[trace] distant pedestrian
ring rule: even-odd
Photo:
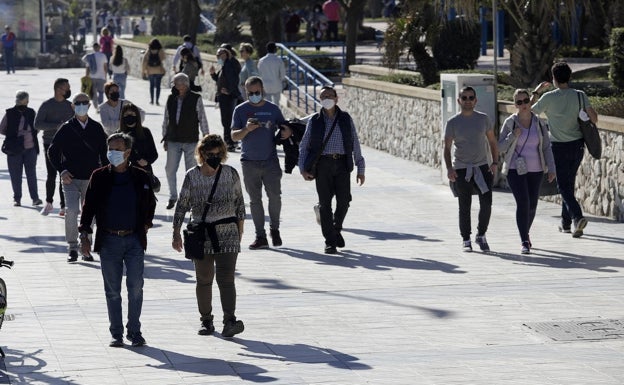
[[[127,78],[128,74],[130,70],[130,66],[128,60],[124,57],[122,48],[119,44],[114,48],[114,53],[110,61],[110,68],[112,72],[112,79],[119,87],[120,98],[125,100],[125,93]]]
[[[285,22],[285,30],[288,43],[289,42],[294,42],[298,40],[298,35],[303,19],[293,10],[290,7],[287,11],[287,14]]]
[[[356,182],[362,185],[365,181],[365,161],[362,155],[360,142],[351,116],[337,106],[338,97],[335,89],[330,86],[323,86],[320,91],[322,109],[311,117],[308,121],[305,132],[300,144],[299,169],[305,181],[315,180],[318,197],[321,227],[325,242],[324,252],[328,254],[337,254],[337,248],[345,248],[345,241],[341,233],[351,199],[350,179],[353,168],[357,167]],[[335,197],[336,203],[336,209],[332,213],[332,201]],[[310,172],[316,162],[316,175]]]
[[[266,94],[266,99],[279,106],[281,94],[284,87],[286,73],[284,63],[280,57],[276,55],[277,47],[274,42],[269,42],[266,46],[267,54],[258,61],[258,69],[264,85],[264,91]]]
[[[312,16],[310,21],[312,25],[313,40],[316,42],[322,41],[323,37],[326,32],[328,28],[328,21],[327,17],[323,12],[321,4],[315,4],[313,10]],[[316,46],[316,51],[320,50],[320,46]]]
[[[99,112],[98,106],[104,101],[104,85],[107,79],[108,67],[108,58],[100,50],[100,45],[97,43],[93,43],[93,52],[83,56],[82,60],[86,65],[86,75],[92,80],[92,87],[94,88],[93,95],[97,94],[97,101],[96,108]]]
[[[147,21],[145,20],[145,16],[142,16],[138,24],[138,30],[141,36],[142,35],[146,35],[147,33],[148,26],[147,25]]]
[[[338,41],[338,26],[340,19],[340,3],[336,0],[328,0],[323,3],[322,9],[328,21],[327,38],[328,41]]]
[[[195,82],[199,72],[199,65],[190,49],[184,48],[181,52],[181,71],[179,72],[186,74],[189,78],[191,86],[191,90],[197,92],[201,92],[201,86],[197,85]]]
[[[71,97],[71,89],[68,79],[62,78],[57,78],[54,83],[54,96],[41,104],[35,118],[35,127],[38,131],[42,131],[43,143],[47,174],[46,183],[46,204],[41,211],[41,215],[47,216],[53,209],[53,199],[55,191],[56,179],[62,170],[57,170],[49,159],[48,150],[55,135],[59,129],[63,124],[74,116],[74,111],[71,101],[67,100]],[[61,178],[59,178],[59,184],[60,206],[59,216],[65,216],[65,199],[63,191],[63,186]]]
[[[7,156],[7,164],[13,192],[13,206],[21,206],[22,190],[22,179],[23,171],[25,171],[29,192],[33,206],[39,206],[43,203],[39,198],[37,186],[36,167],[37,157],[39,153],[39,146],[37,136],[37,131],[34,124],[35,116],[35,111],[28,107],[29,95],[26,91],[20,90],[16,92],[15,106],[6,110],[6,114],[0,123],[0,134],[5,135],[5,139],[3,149]]]
[[[480,203],[479,219],[475,241],[479,246],[481,250],[486,252],[490,250],[485,236],[490,221],[492,201],[492,183],[498,167],[498,158],[497,141],[493,131],[492,123],[487,115],[474,109],[477,102],[476,91],[471,87],[465,87],[460,90],[457,101],[460,106],[461,111],[446,122],[444,137],[444,160],[446,164],[448,179],[454,184],[458,199],[459,207],[459,227],[463,242],[463,252],[472,252],[471,235],[471,207],[473,190],[477,189]],[[488,143],[493,161],[490,165],[485,143]],[[454,148],[453,158],[451,155]]]
[[[90,235],[93,231],[91,227],[94,217],[97,227],[93,251],[99,253],[107,305],[110,332],[112,337],[109,347],[123,347],[123,336],[124,332],[122,308],[121,287],[124,270],[126,274],[126,284],[128,296],[128,321],[126,326],[127,338],[134,347],[144,346],[146,342],[141,331],[140,317],[142,309],[144,277],[144,254],[147,247],[147,230],[152,227],[156,203],[155,197],[150,185],[148,174],[128,163],[132,149],[132,138],[127,134],[115,133],[107,139],[107,157],[110,164],[94,171],[90,178],[84,200],[80,224],[81,252],[85,255],[90,255],[91,249]]]
[[[164,62],[166,58],[166,55],[159,40],[155,38],[149,42],[148,49],[143,56],[142,65],[142,74],[149,79],[150,91],[150,104],[154,104],[159,105],[159,100],[161,89],[161,85],[162,79],[165,73]]]
[[[241,96],[245,94],[245,82],[249,77],[254,76],[259,76],[259,72],[256,64],[252,57],[254,50],[253,46],[249,43],[241,43],[239,50],[242,58],[244,62],[243,63],[239,76],[239,91]]]
[[[112,71],[110,67],[110,59],[113,53],[114,40],[113,35],[107,27],[103,27],[101,31],[101,36],[99,40],[101,51],[107,58],[107,73],[109,76],[112,75]]]
[[[216,56],[217,58],[217,63],[220,67],[219,71],[212,65],[209,70],[211,77],[217,84],[217,97],[224,134],[224,139],[228,147],[228,151],[232,152],[236,150],[236,144],[231,135],[232,114],[239,101],[242,97],[239,90],[238,86],[240,70],[240,66],[236,66],[234,62],[238,60],[232,58],[231,51],[226,48],[222,47],[217,50]]]
[[[16,36],[11,30],[10,26],[5,25],[4,30],[5,31],[0,38],[2,45],[4,57],[5,64],[5,68],[8,74],[15,73],[15,60],[16,42]]]
[[[181,63],[182,58],[181,53],[184,48],[190,50],[198,65],[198,69],[202,75],[204,74],[203,65],[199,48],[193,43],[190,35],[185,35],[183,38],[183,43],[178,47],[174,56],[172,65],[172,69],[175,73],[183,71],[182,61]]]

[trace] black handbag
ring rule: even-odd
[[[209,208],[212,203],[212,199],[219,179],[222,167],[219,167],[206,205],[205,205],[200,223],[188,223],[186,228],[183,232],[183,239],[185,254],[185,258],[190,259],[196,259],[200,260],[204,258],[204,245],[207,239],[206,234],[207,227],[205,221],[206,216]]]
[[[161,187],[161,183],[159,179],[152,173],[150,173],[150,180],[152,189],[154,193],[158,193],[159,192]]]
[[[557,181],[555,178],[552,182],[548,182],[548,173],[544,173],[542,179],[542,181],[540,187],[539,196],[541,197],[546,196],[550,196],[559,194],[558,188],[557,185]]]
[[[601,159],[602,147],[601,139],[596,125],[590,120],[584,121],[579,118],[577,118],[581,132],[582,132],[584,142],[591,156],[596,159]],[[581,94],[577,90],[577,94],[579,105],[579,113],[581,110],[585,111],[584,105],[581,105]]]
[[[18,155],[23,153],[24,149],[24,136],[12,136],[10,137],[6,137],[2,145],[1,150],[4,153],[8,155]]]

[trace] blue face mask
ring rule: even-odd
[[[75,105],[75,114],[78,116],[86,116],[88,113],[89,105]]]
[[[107,157],[111,164],[115,167],[116,167],[124,163],[125,159],[124,155],[124,151],[113,150],[109,150],[107,153]]]
[[[260,103],[262,101],[263,97],[262,95],[249,95],[249,97],[248,98],[251,103],[256,104]]]
[[[217,64],[221,66],[223,65],[223,60],[219,58],[217,61]]]

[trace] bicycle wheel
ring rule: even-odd
[[[4,301],[4,306],[0,306],[0,330],[1,328],[4,320],[6,307],[7,303],[7,294],[6,285],[3,279],[0,278],[0,298],[3,297]]]

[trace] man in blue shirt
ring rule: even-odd
[[[8,75],[12,72],[15,73],[14,58],[16,37],[7,24],[5,27],[5,32],[0,38],[4,52],[5,66]]]

